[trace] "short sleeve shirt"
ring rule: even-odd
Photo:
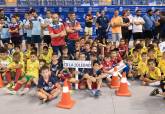
[[[39,79],[38,84],[38,88],[40,88],[49,93],[55,88],[55,85],[58,81],[57,77],[52,75],[49,77],[49,81],[47,82],[45,82],[44,78],[41,76]]]

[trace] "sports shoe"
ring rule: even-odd
[[[96,90],[95,95],[95,97],[99,97],[101,95],[101,91],[100,90]]]
[[[13,87],[14,83],[12,82],[11,82],[7,84],[6,87],[6,88],[11,89]]]
[[[41,104],[48,103],[50,101],[47,99],[41,99]]]
[[[12,90],[8,90],[7,93],[8,94],[13,95],[17,94],[17,91]]]
[[[89,95],[92,97],[95,95],[93,90],[87,90],[89,91]]]
[[[29,92],[29,88],[24,88],[22,92],[21,90],[18,94],[20,95],[24,95],[28,93]]]
[[[155,96],[160,93],[159,89],[157,88],[153,90],[150,94],[150,96]]]

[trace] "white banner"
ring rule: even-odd
[[[63,67],[72,68],[91,68],[92,64],[91,66],[91,61],[85,61],[71,60],[63,60]]]

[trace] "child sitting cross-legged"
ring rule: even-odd
[[[159,62],[158,67],[159,68],[160,68],[162,76],[161,74],[161,76],[160,87],[162,91],[162,93],[159,89],[159,88],[154,89],[150,94],[151,96],[155,96],[155,95],[159,94],[164,97],[165,100],[165,52],[163,52],[163,54]]]
[[[37,89],[38,87],[37,94],[39,98],[40,99],[41,99],[43,103],[54,99],[55,98],[61,93],[61,87],[56,76],[52,75],[49,67],[47,66],[43,66],[41,69],[41,77],[39,79]]]
[[[87,69],[89,70],[84,74],[84,78],[87,80],[87,84],[89,91],[90,95],[93,96],[97,97],[100,96],[101,92],[100,90],[102,83],[102,79],[105,78],[101,70],[101,66],[99,62],[98,61],[94,61],[93,63],[93,67],[91,69]]]
[[[21,61],[21,58],[20,53],[16,52],[13,54],[13,61],[8,65],[5,76],[6,76],[6,77],[8,84],[6,87],[9,89],[13,87],[14,87],[15,84],[22,78],[24,71],[24,63],[25,62]]]
[[[25,75],[22,79],[17,82],[13,90],[9,91],[7,91],[7,93],[12,94],[16,94],[17,92],[21,95],[22,95],[26,94],[29,90],[33,82],[36,86],[38,84],[39,70],[39,62],[37,57],[37,53],[33,52],[31,52],[30,58],[31,59],[27,60],[27,65]],[[25,85],[25,89],[24,87],[23,91],[18,92],[21,88],[24,84]]]
[[[161,76],[161,72],[159,68],[157,66],[156,68],[156,63],[154,59],[149,59],[148,62],[148,69],[146,73],[147,74],[142,77],[142,75],[140,79],[142,80],[142,85],[145,85],[143,86],[148,85],[159,85],[160,84]]]

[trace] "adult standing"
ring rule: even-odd
[[[6,23],[3,23],[7,25],[10,23],[10,19],[6,16],[3,8],[0,8],[0,19],[4,19],[2,20]],[[1,32],[0,31],[0,36],[1,36]],[[0,38],[1,38],[1,37],[0,37]]]
[[[31,24],[30,18],[30,14],[29,13],[25,13],[25,20],[24,18],[23,22],[24,36],[26,43],[27,48],[29,44],[30,46],[31,40],[31,36],[32,38],[31,33],[32,31],[30,25],[31,25],[30,22]]]
[[[67,43],[69,54],[74,55],[75,51],[75,43],[78,39],[79,41],[79,31],[81,30],[81,26],[79,22],[76,20],[76,16],[75,12],[70,12],[68,16],[68,20],[66,21],[65,26],[68,36]]]
[[[101,42],[103,43],[105,40],[106,39],[108,39],[108,31],[107,31],[109,20],[107,16],[105,15],[105,11],[103,10],[102,9],[101,14],[97,19],[96,22],[96,26],[98,29],[98,38],[97,39]]]
[[[43,36],[44,34],[43,39],[44,43],[47,43],[47,45],[50,45],[51,41],[51,38],[48,30],[48,26],[52,23],[52,17],[51,19],[52,15],[52,14],[50,10],[47,10],[46,13],[46,18],[44,19],[44,23],[42,24],[43,32]]]
[[[33,44],[34,42],[37,48],[38,46],[38,50],[39,49],[41,41],[41,25],[43,22],[43,18],[39,16],[38,15],[36,11],[34,9],[32,12],[31,10],[32,17],[31,21],[32,35],[32,39],[31,40]]]
[[[98,38],[99,33],[98,35],[98,31],[97,20],[99,16],[100,18],[100,12],[98,11],[97,10],[96,15],[94,18],[95,28],[96,35]]]
[[[123,20],[122,17],[119,16],[119,11],[117,10],[114,11],[114,16],[112,18],[110,24],[111,22],[112,32],[112,39],[113,43],[116,43],[116,41],[120,41],[121,37],[122,39],[122,35],[121,32],[122,34],[121,28],[123,24]]]
[[[141,10],[137,10],[136,13],[137,14],[133,17],[132,21],[133,25],[133,31],[132,29],[133,35],[134,42],[135,41],[139,39],[142,39],[143,37],[143,26],[145,22],[143,18],[141,16]]]
[[[153,12],[152,9],[149,9],[147,12],[147,14],[143,16],[144,22],[145,20],[144,29],[144,37],[149,40],[154,38],[155,23],[155,20],[153,16]]]
[[[85,18],[85,35],[88,36],[92,36],[93,30],[93,26],[92,28],[93,24],[93,19],[92,12],[90,11],[88,11],[88,13]]]
[[[6,24],[10,22],[10,19],[6,16],[3,8],[0,8],[0,17],[2,20],[3,18]]]
[[[52,24],[48,25],[48,28],[51,39],[51,43],[53,50],[57,55],[60,50],[61,53],[62,55],[62,50],[63,46],[67,45],[66,44],[65,39],[66,33],[64,25],[59,20],[59,15],[56,13],[55,12],[52,16]]]
[[[159,39],[160,31],[161,31],[160,28],[160,10],[158,9],[157,8],[154,12],[154,13],[153,17],[154,15],[155,25],[154,38],[155,38]]]
[[[125,9],[122,14],[123,23],[122,28],[122,38],[129,42],[130,39],[129,36],[130,38],[129,33],[129,29],[130,21],[127,15],[127,11]]]
[[[160,22],[160,39],[163,41],[165,41],[165,11],[163,11],[162,13],[161,11]]]
[[[133,25],[132,24],[133,16],[130,11],[131,10],[126,10],[127,12],[127,16],[129,19],[130,23],[128,27],[129,32],[128,41],[129,42],[132,37],[132,33]]]

